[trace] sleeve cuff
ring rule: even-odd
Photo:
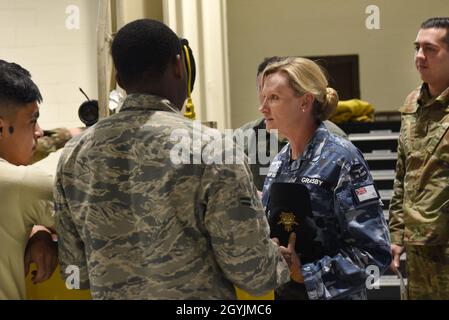
[[[321,297],[318,292],[317,287],[317,283],[315,277],[316,272],[315,272],[313,264],[307,264],[302,266],[302,272],[304,279],[304,283],[308,297],[311,300],[317,300],[321,298]]]

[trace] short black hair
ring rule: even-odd
[[[444,39],[444,41],[447,45],[449,49],[449,17],[434,17],[428,19],[421,24],[421,29],[437,28],[446,29],[446,35]]]
[[[259,64],[257,72],[257,76],[259,76],[264,70],[267,66],[273,63],[279,62],[285,59],[287,57],[279,56],[270,56],[272,57],[267,57]]]
[[[30,72],[19,65],[15,63],[11,63],[0,59],[0,104],[5,104],[9,103],[17,105],[26,104],[37,101],[38,103],[42,103],[42,96],[36,84],[32,81]]]
[[[156,80],[160,79],[168,66],[169,62],[173,61],[177,54],[181,54],[181,47],[179,38],[169,27],[159,21],[148,19],[140,19],[129,23],[120,29],[113,39],[111,51],[115,67],[118,75],[123,82],[127,84],[134,84],[143,79],[149,79]]]

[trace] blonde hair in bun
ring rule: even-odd
[[[326,120],[335,112],[339,98],[336,90],[328,86],[328,82],[324,70],[312,60],[300,57],[289,57],[279,62],[268,65],[264,71],[263,78],[268,75],[277,72],[284,72],[287,76],[291,87],[295,90],[298,95],[302,95],[306,93],[312,94],[315,98],[313,106],[313,115],[316,120],[322,121]]]
[[[336,90],[330,87],[326,88],[325,98],[323,99],[323,103],[321,103],[321,108],[320,112],[315,113],[321,121],[323,121],[329,119],[331,115],[335,112],[339,99],[339,98],[338,94]]]

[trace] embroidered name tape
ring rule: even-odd
[[[300,181],[304,184],[312,184],[316,185],[321,186],[323,182],[322,180],[316,178],[302,177]]]
[[[332,189],[332,187],[330,183],[326,181],[317,178],[307,177],[301,177],[299,181],[303,184],[306,185],[315,185],[329,191],[333,190]]]

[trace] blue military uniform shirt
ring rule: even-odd
[[[350,142],[331,133],[321,124],[316,131],[305,151],[297,160],[291,160],[291,149],[288,143],[272,161],[263,189],[263,204],[266,209],[269,202],[269,191],[273,182],[303,183],[308,188],[311,199],[313,220],[317,228],[317,234],[314,240],[320,243],[323,255],[319,260],[302,265],[302,272],[304,276],[304,282],[309,299],[366,298],[366,290],[369,273],[381,275],[391,263],[390,239],[386,222],[381,208],[382,204],[367,165],[360,151]]]

